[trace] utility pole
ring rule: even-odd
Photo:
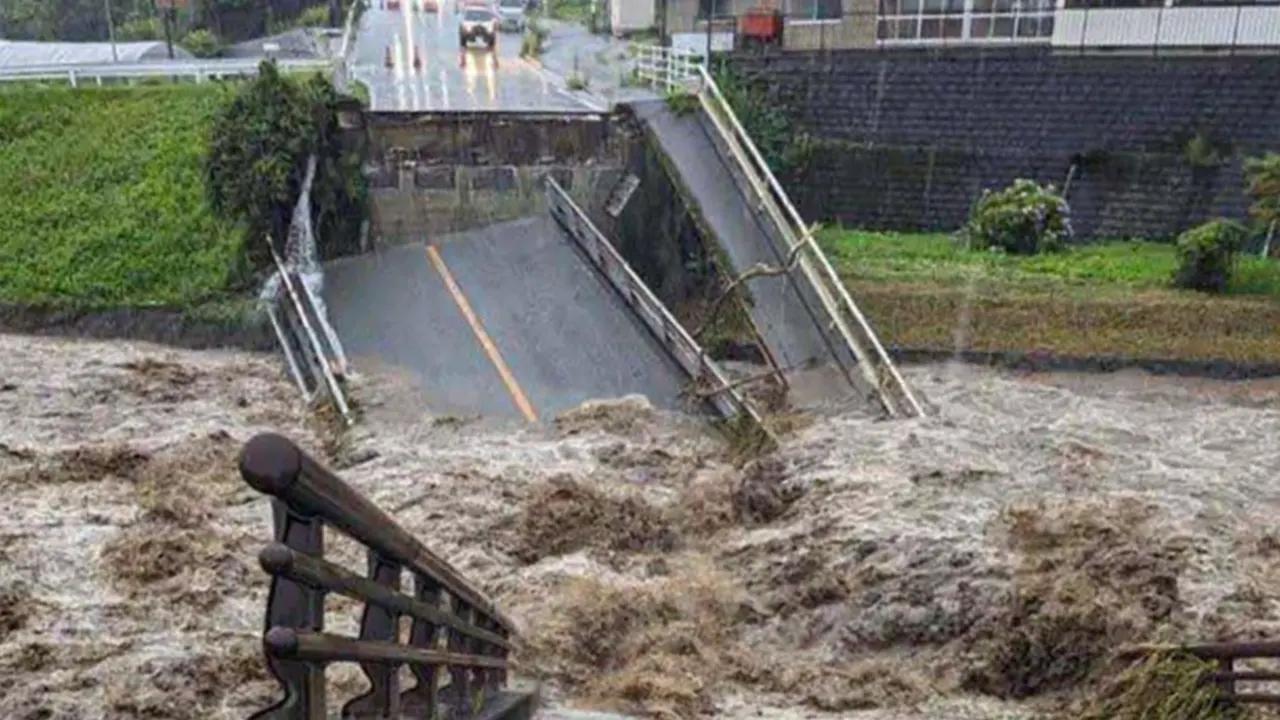
[[[112,11],[111,0],[104,0],[104,5],[105,9],[109,40],[112,52],[113,63],[119,62],[119,56],[114,33],[114,24]]]
[[[706,52],[704,60],[705,65],[709,71],[711,67],[712,39],[713,33],[713,23],[716,13],[716,0],[710,0],[710,5],[708,11],[707,22],[706,45]]]
[[[163,21],[167,45],[168,57],[171,61],[175,58],[173,44],[173,32],[174,4],[172,0],[168,0],[161,5],[163,13]]]

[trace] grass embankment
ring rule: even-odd
[[[98,89],[26,88],[6,91],[0,99],[0,197],[5,198],[5,211],[0,213],[0,304],[49,305],[79,309],[161,306],[185,309],[220,304],[231,298],[246,278],[242,261],[243,230],[216,217],[208,204],[202,170],[209,124],[225,90],[216,85]]]
[[[945,234],[898,234],[826,229],[818,237],[844,280],[889,343],[904,348],[990,352],[1042,352],[1066,356],[1097,356],[1248,363],[1280,363],[1280,263],[1243,256],[1226,295],[1217,296],[1169,288],[1176,261],[1173,245],[1139,242],[1114,242],[1078,247],[1056,254],[1020,257],[964,250]]]

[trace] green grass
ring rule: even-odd
[[[188,306],[225,300],[244,276],[241,263],[242,230],[215,217],[206,199],[202,165],[210,119],[225,90],[215,85],[96,89],[27,88],[5,93],[0,100],[0,196],[6,200],[0,216],[0,302],[81,306]]]
[[[1168,288],[1178,261],[1172,244],[1132,241],[1118,241],[1072,247],[1064,252],[1032,256],[1018,256],[965,250],[946,234],[881,233],[830,228],[819,232],[819,240],[843,275],[857,280],[925,281],[942,285],[994,282],[1009,286],[1043,286],[1047,283],[1095,289],[1105,286],[1121,290]],[[1229,293],[1280,296],[1280,263],[1255,257],[1241,257]]]
[[[1076,357],[1115,356],[1140,359],[1220,360],[1243,363],[1280,363],[1280,281],[1280,262],[1252,257],[1241,257],[1236,275],[1226,297],[1172,288],[1170,282],[1176,261],[1174,246],[1143,242],[1113,242],[1076,247],[1062,253],[1029,258],[963,250],[944,234],[901,234],[825,229],[818,236],[840,275],[886,342],[901,347],[940,351],[1037,352]]]

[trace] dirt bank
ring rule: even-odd
[[[24,419],[0,429],[0,717],[241,717],[271,696],[255,656],[265,584],[253,559],[269,529],[267,506],[234,477],[237,444],[259,428],[281,429],[313,448],[327,447],[344,477],[489,590],[525,627],[521,673],[544,681],[550,701],[671,717],[1030,718],[1069,708],[1118,642],[1151,639],[1262,637],[1280,635],[1280,531],[1274,520],[1280,504],[1280,420],[1275,383],[1198,380],[1194,385],[1132,372],[1096,384],[1086,376],[1016,376],[965,366],[912,367],[910,377],[939,410],[930,419],[891,423],[855,416],[824,417],[802,427],[775,456],[735,466],[723,441],[698,420],[653,411],[639,399],[588,405],[541,429],[429,415],[396,378],[380,374],[355,383],[367,422],[339,445],[320,442],[270,357],[0,335],[0,414]],[[329,546],[355,568],[363,565],[353,548],[337,539]],[[349,604],[331,629],[349,633],[356,619]],[[359,687],[354,672],[334,667],[336,686]]]

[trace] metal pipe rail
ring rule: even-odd
[[[483,712],[489,717],[527,717],[532,710],[532,695],[504,692],[515,631],[514,623],[451,565],[434,554],[373,503],[282,436],[268,433],[255,436],[243,448],[239,462],[241,475],[250,486],[274,499],[275,541],[262,550],[259,563],[272,578],[266,613],[264,645],[267,660],[284,693],[282,700],[252,716],[277,720],[320,720],[327,717],[324,668],[329,662],[359,662],[369,682],[369,691],[344,703],[342,717],[472,718]],[[331,591],[364,602],[358,639],[324,633],[324,596]],[[364,577],[323,559],[323,537],[325,525],[337,530],[368,548],[368,574]],[[417,684],[400,691],[399,666],[408,666]],[[408,643],[401,641],[399,627],[403,616],[413,620]],[[413,593],[401,589],[402,571],[413,576]],[[441,670],[448,670],[449,685],[441,688]]]
[[[597,268],[614,287],[634,313],[648,328],[692,380],[709,382],[708,399],[720,415],[726,419],[743,418],[761,430],[773,442],[777,443],[752,404],[740,393],[698,343],[684,328],[570,196],[554,179],[548,176],[546,180],[546,197],[551,214]]]
[[[697,95],[705,111],[733,156],[764,211],[780,231],[786,246],[782,255],[789,260],[794,256],[803,276],[807,281],[841,341],[856,360],[862,382],[890,415],[896,417],[924,416],[925,410],[901,374],[816,241],[810,228],[804,221],[705,66],[698,66],[702,86]],[[859,379],[845,366],[845,375],[857,387]]]
[[[71,65],[44,65],[0,68],[0,82],[66,81],[73,87],[78,87],[81,82],[91,81],[100,86],[107,79],[144,79],[153,78],[192,79],[197,83],[212,79],[257,75],[261,59],[225,59],[193,61],[135,63],[114,63]],[[325,71],[334,65],[329,59],[279,59],[274,61],[282,72]]]
[[[636,72],[639,77],[671,91],[694,91],[721,141],[757,202],[757,210],[763,212],[780,232],[784,246],[775,250],[788,262],[794,260],[831,325],[825,332],[836,331],[836,341],[845,347],[857,366],[861,376],[852,372],[844,360],[836,358],[850,384],[863,389],[893,417],[908,417],[926,414],[923,404],[917,399],[817,243],[810,228],[803,220],[700,57],[686,51],[641,46],[636,51]]]

